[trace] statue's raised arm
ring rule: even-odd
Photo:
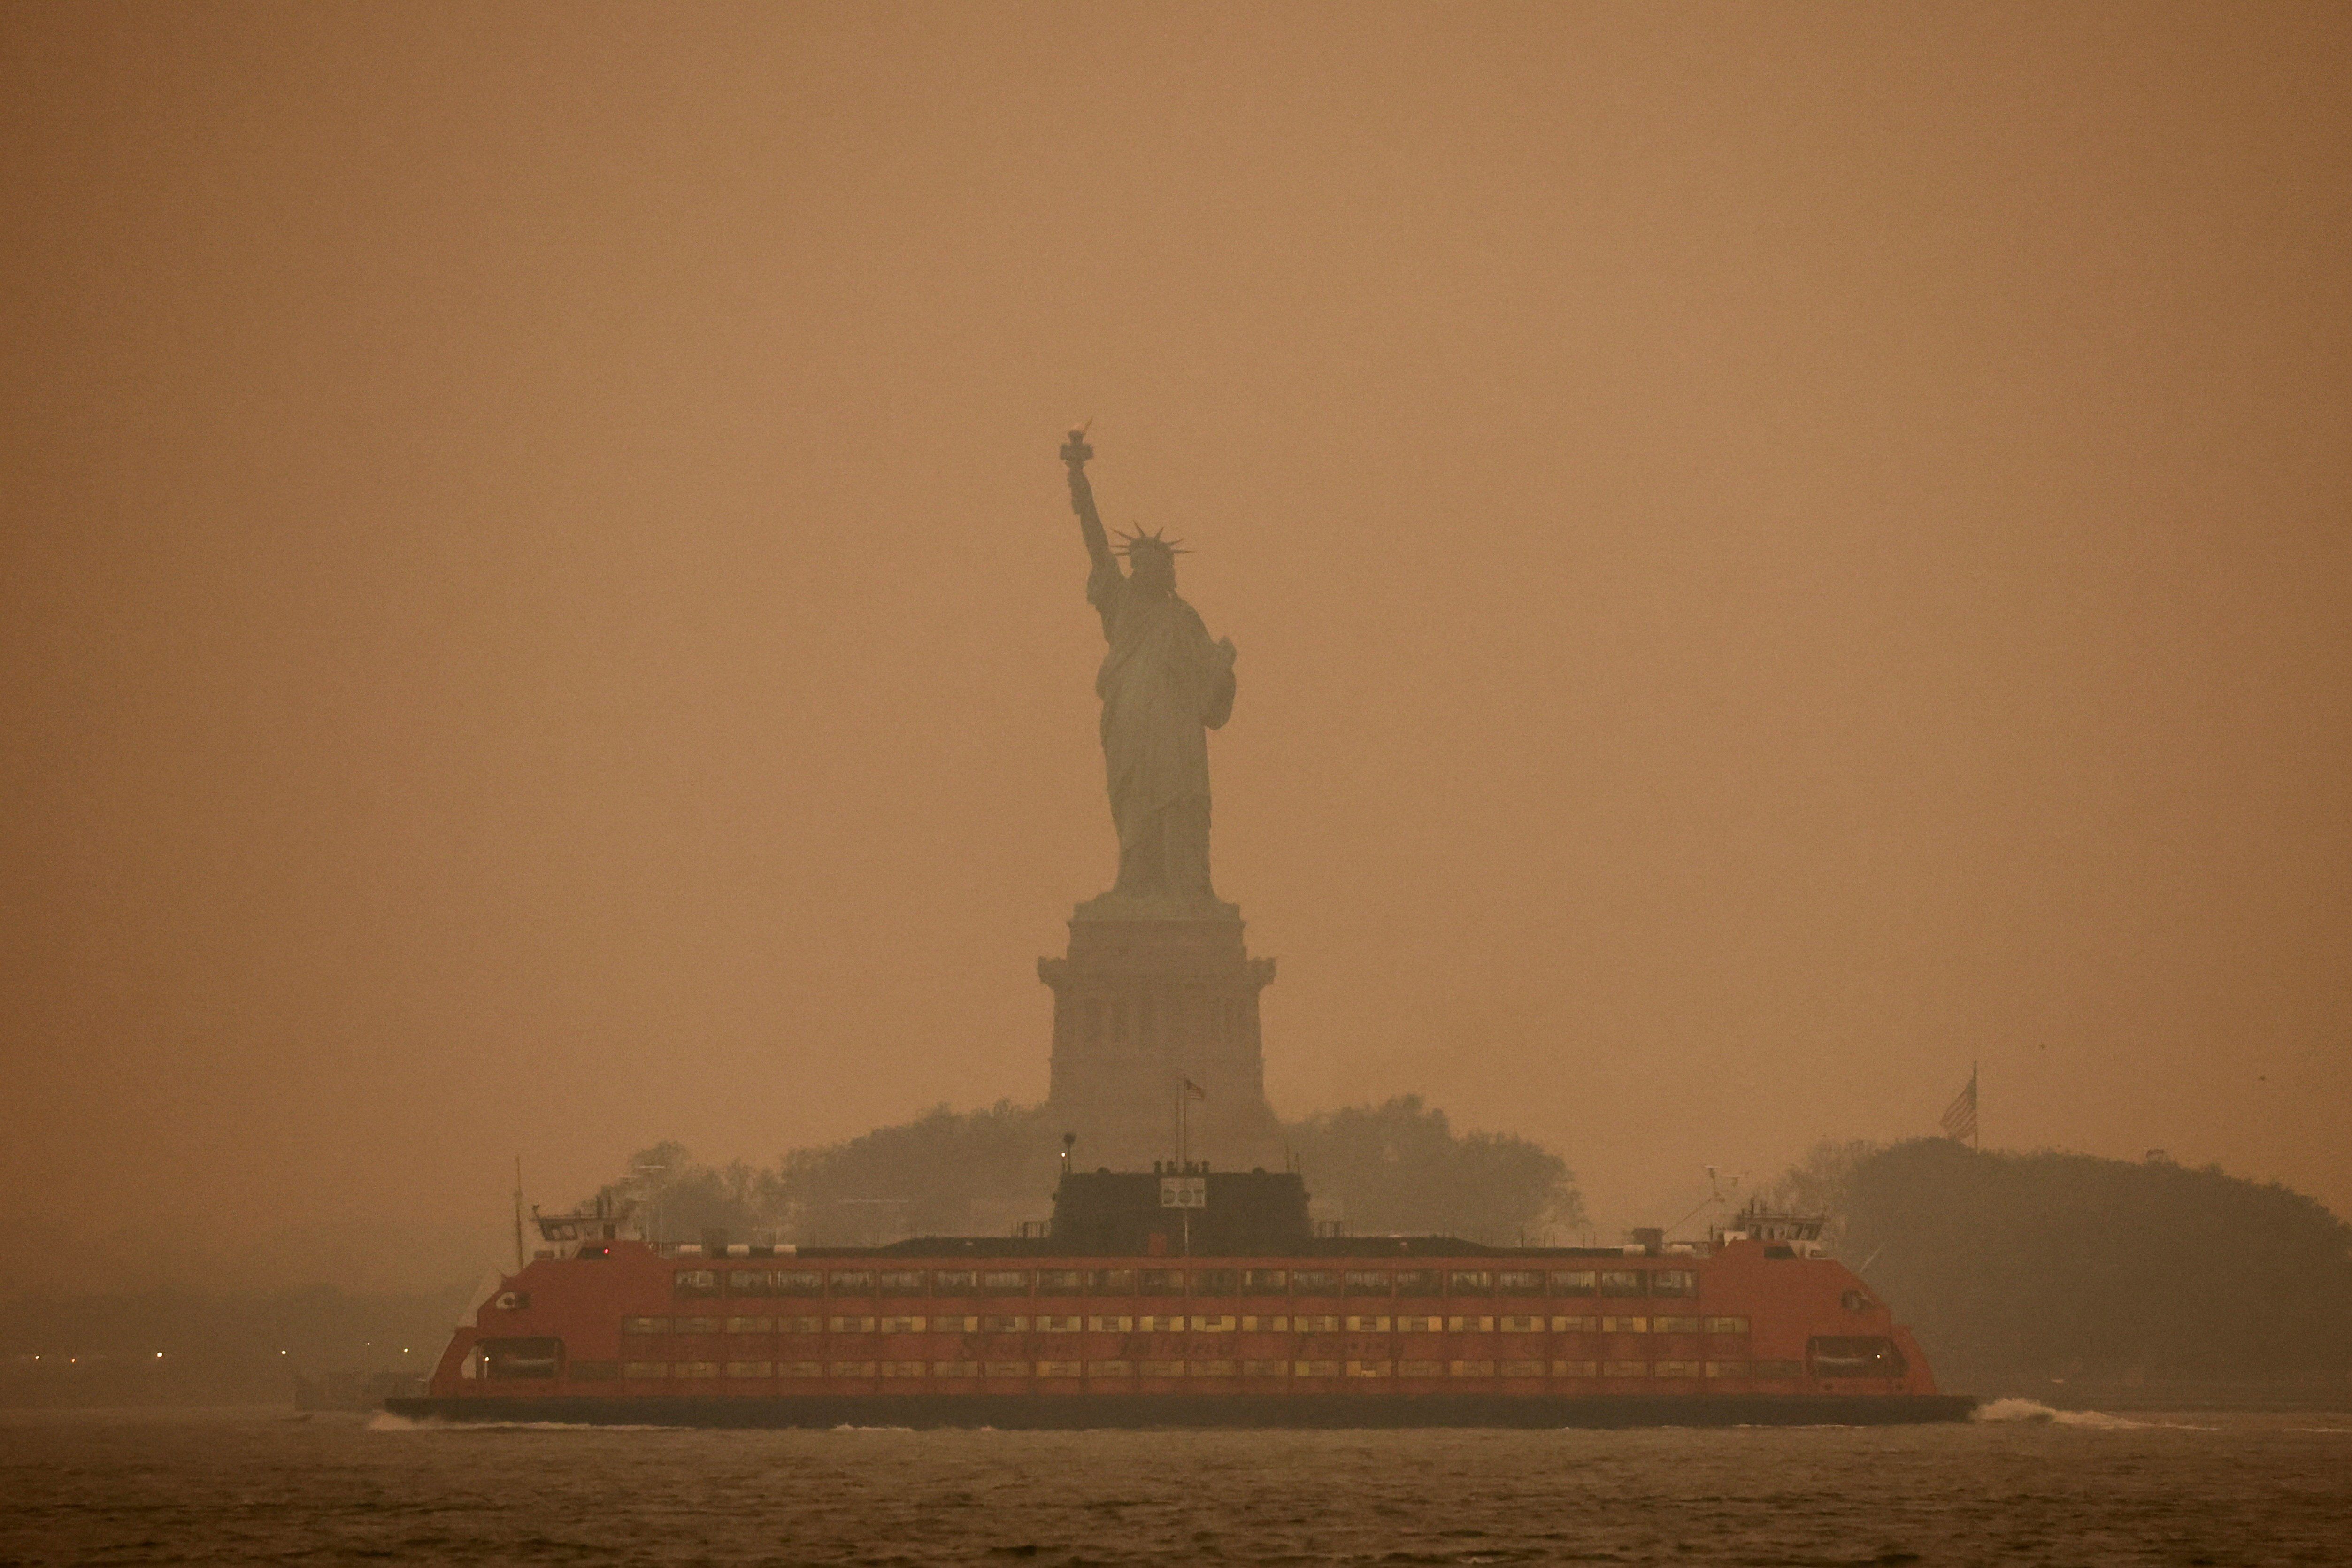
[[[1082,535],[1096,572],[1118,573],[1117,563],[1104,526],[1099,519],[1089,481],[1083,468],[1094,451],[1087,442],[1085,427],[1071,430],[1060,454],[1067,468],[1072,507],[1079,521]]]

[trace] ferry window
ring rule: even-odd
[[[1297,1377],[1331,1378],[1340,1375],[1340,1363],[1336,1361],[1307,1360],[1294,1362],[1293,1366],[1293,1374]]]
[[[731,1335],[764,1335],[773,1331],[774,1320],[764,1317],[732,1317],[725,1320],[725,1331]]]
[[[838,1361],[829,1363],[829,1375],[835,1378],[874,1378],[877,1374],[877,1363],[873,1362],[854,1362]]]
[[[1040,1361],[1036,1365],[1036,1375],[1042,1378],[1076,1378],[1081,1375],[1081,1363],[1075,1361]]]
[[[1293,1272],[1291,1282],[1293,1294],[1300,1296],[1334,1296],[1339,1293],[1339,1279],[1337,1273],[1329,1271],[1297,1270]]]
[[[1132,1375],[1132,1364],[1126,1361],[1113,1360],[1109,1361],[1097,1361],[1086,1363],[1087,1375],[1097,1378],[1125,1378]]]
[[[1243,1273],[1243,1293],[1251,1295],[1283,1294],[1287,1291],[1287,1271],[1281,1269],[1248,1269]]]
[[[868,1317],[851,1317],[843,1316],[831,1318],[828,1324],[829,1331],[835,1334],[856,1333],[871,1333],[876,1331],[876,1319]]]
[[[1697,1294],[1696,1272],[1690,1270],[1659,1269],[1650,1274],[1650,1294],[1659,1297],[1694,1297]]]
[[[1028,1318],[1021,1316],[986,1316],[982,1319],[982,1331],[993,1333],[1019,1333],[1028,1331]]]
[[[765,1270],[730,1270],[725,1275],[726,1290],[729,1295],[765,1297],[771,1294],[771,1276]]]
[[[1602,1270],[1598,1275],[1600,1295],[1612,1297],[1637,1297],[1643,1294],[1643,1274],[1637,1270]]]
[[[1402,1270],[1394,1276],[1393,1290],[1398,1296],[1435,1297],[1441,1293],[1439,1270]]]
[[[720,1320],[714,1318],[681,1318],[674,1320],[674,1332],[682,1335],[715,1334],[720,1331]]]
[[[1555,1316],[1550,1321],[1551,1332],[1559,1333],[1580,1332],[1584,1333],[1598,1332],[1599,1321],[1596,1318],[1581,1316]]]
[[[1450,1273],[1448,1280],[1448,1293],[1456,1296],[1488,1296],[1495,1293],[1495,1279],[1491,1272],[1484,1270],[1454,1270]]]
[[[1406,1360],[1400,1363],[1400,1375],[1409,1378],[1440,1376],[1444,1374],[1445,1363],[1428,1360]]]
[[[1031,1363],[1024,1362],[990,1362],[983,1364],[984,1375],[991,1378],[1028,1378],[1031,1374]]]
[[[622,1321],[622,1333],[633,1335],[646,1335],[665,1334],[670,1331],[670,1320],[666,1317],[625,1317]]]
[[[883,1317],[878,1321],[878,1331],[888,1334],[921,1333],[925,1331],[926,1320],[919,1316]]]
[[[1135,1292],[1135,1271],[1131,1269],[1098,1269],[1087,1271],[1087,1289],[1090,1294],[1116,1296],[1132,1296]]]
[[[666,1378],[669,1375],[669,1368],[667,1363],[652,1362],[625,1362],[621,1364],[621,1374],[624,1379],[637,1380]]]
[[[1386,1296],[1391,1294],[1391,1275],[1385,1271],[1360,1271],[1352,1270],[1345,1272],[1344,1293],[1349,1296]]]
[[[1907,1371],[1906,1361],[1890,1339],[1880,1337],[1814,1337],[1809,1342],[1808,1355],[1815,1377],[1900,1377]]]
[[[1696,1333],[1700,1331],[1701,1320],[1694,1317],[1672,1317],[1662,1316],[1653,1319],[1653,1331],[1660,1333]]]
[[[1545,1285],[1544,1276],[1538,1271],[1507,1270],[1499,1272],[1496,1275],[1496,1293],[1507,1296],[1539,1296],[1544,1294]]]
[[[548,1379],[557,1376],[562,1352],[562,1342],[551,1337],[490,1339],[481,1342],[485,1376],[491,1378],[518,1378]]]
[[[1703,1369],[1704,1376],[1710,1378],[1745,1379],[1750,1375],[1748,1363],[1738,1362],[1706,1362]]]
[[[932,1366],[932,1375],[938,1378],[976,1378],[979,1374],[979,1363],[964,1361],[936,1362]]]
[[[1506,1315],[1499,1320],[1500,1331],[1507,1333],[1532,1333],[1544,1331],[1545,1325],[1542,1317],[1524,1315]]]
[[[1182,1294],[1182,1276],[1179,1270],[1140,1270],[1135,1293],[1140,1296],[1175,1296]]]
[[[1393,1363],[1387,1360],[1349,1360],[1345,1363],[1346,1375],[1352,1377],[1385,1377],[1392,1375]]]
[[[1181,1377],[1183,1372],[1183,1363],[1180,1360],[1144,1360],[1139,1363],[1139,1369],[1142,1376],[1169,1378]]]
[[[977,1292],[977,1274],[970,1270],[940,1270],[934,1275],[933,1294],[943,1297],[973,1294]]]
[[[725,1376],[733,1379],[765,1379],[773,1375],[773,1363],[769,1362],[733,1362],[725,1363]]]
[[[1280,1377],[1286,1374],[1288,1363],[1276,1361],[1254,1361],[1244,1360],[1241,1364],[1241,1374],[1244,1377]]]
[[[871,1297],[875,1292],[875,1277],[871,1271],[837,1271],[830,1277],[829,1287],[831,1294],[836,1297]]]
[[[1601,1375],[1609,1378],[1628,1378],[1645,1377],[1650,1374],[1650,1363],[1645,1362],[1610,1361],[1601,1363]]]
[[[961,1333],[975,1333],[980,1331],[981,1318],[974,1316],[951,1316],[948,1317],[934,1317],[929,1320],[931,1331],[936,1333],[956,1332]]]
[[[786,1296],[816,1296],[822,1294],[823,1276],[815,1270],[792,1270],[773,1273],[771,1278],[773,1294]]]
[[[694,1379],[715,1379],[719,1374],[719,1363],[710,1362],[691,1362],[676,1364],[674,1375],[680,1378]]]
[[[925,1363],[917,1362],[886,1362],[879,1363],[880,1375],[888,1378],[921,1378],[925,1373]]]
[[[1642,1317],[1603,1317],[1601,1323],[1601,1331],[1612,1334],[1636,1333],[1645,1333],[1649,1331],[1648,1319]]]
[[[1089,1331],[1126,1333],[1133,1331],[1133,1318],[1123,1315],[1093,1316],[1088,1321]]]
[[[1198,1377],[1233,1377],[1238,1375],[1238,1364],[1231,1360],[1196,1360],[1187,1363],[1188,1375]]]
[[[1335,1315],[1302,1315],[1293,1319],[1293,1328],[1300,1333],[1335,1333],[1340,1331],[1340,1319]]]
[[[1749,1332],[1749,1322],[1746,1317],[1729,1316],[1708,1317],[1704,1321],[1704,1331],[1711,1334],[1741,1335]]]
[[[1538,1361],[1507,1361],[1500,1364],[1500,1375],[1512,1378],[1538,1377],[1544,1376],[1544,1363]]]
[[[1030,1281],[1027,1271],[990,1271],[982,1273],[982,1293],[991,1295],[1024,1295],[1028,1293]]]
[[[881,1273],[878,1278],[878,1289],[882,1294],[892,1296],[919,1296],[924,1294],[925,1278],[920,1271],[891,1271]]]
[[[1037,1331],[1041,1332],[1064,1333],[1083,1331],[1083,1318],[1073,1315],[1041,1315],[1035,1321]]]
[[[822,1331],[823,1320],[815,1317],[791,1317],[778,1320],[779,1328],[782,1332],[811,1334]]]
[[[1557,1360],[1550,1363],[1550,1375],[1556,1378],[1592,1378],[1598,1376],[1598,1363],[1591,1361]]]
[[[566,1371],[572,1382],[608,1382],[619,1377],[619,1363],[613,1361],[582,1361],[572,1363]]]
[[[1457,1361],[1450,1363],[1448,1374],[1460,1377],[1490,1378],[1496,1374],[1496,1363],[1489,1361]]]
[[[1213,1297],[1235,1295],[1240,1288],[1240,1271],[1228,1269],[1194,1270],[1191,1277],[1191,1291],[1192,1295]]]
[[[1654,1375],[1661,1378],[1696,1378],[1700,1376],[1700,1363],[1696,1362],[1682,1361],[1661,1361],[1654,1363]]]
[[[1592,1296],[1597,1290],[1597,1274],[1591,1270],[1552,1271],[1549,1276],[1550,1294],[1554,1296]]]
[[[1086,1284],[1084,1271],[1073,1269],[1048,1269],[1038,1271],[1036,1285],[1038,1295],[1076,1295],[1082,1292]]]
[[[1795,1361],[1760,1360],[1753,1363],[1753,1375],[1759,1379],[1791,1379],[1801,1377],[1803,1373],[1802,1363]]]
[[[720,1289],[718,1272],[711,1270],[679,1270],[674,1276],[675,1294],[683,1297],[717,1297]]]

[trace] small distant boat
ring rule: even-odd
[[[1913,1337],[1853,1272],[1820,1251],[1820,1220],[1750,1208],[1696,1244],[1669,1245],[1654,1230],[1622,1248],[1492,1247],[1444,1237],[1317,1235],[1301,1175],[1167,1163],[1149,1172],[1064,1172],[1045,1235],[912,1239],[870,1248],[658,1243],[643,1238],[625,1212],[539,1216],[543,1248],[456,1331],[424,1394],[384,1400],[392,1412],[419,1417],[709,1426],[1056,1428],[1511,1426],[1916,1423],[1965,1418],[1976,1399],[1940,1393]]]

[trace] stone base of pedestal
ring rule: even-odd
[[[1189,1157],[1225,1169],[1279,1168],[1283,1154],[1278,1126],[1265,1096],[1258,994],[1274,977],[1274,960],[1247,954],[1238,912],[1230,904],[1156,914],[1148,904],[1122,910],[1107,898],[1079,906],[1066,956],[1039,960],[1039,976],[1055,994],[1050,1103],[1057,1129],[1077,1135],[1072,1158],[1080,1168],[1139,1169],[1179,1155],[1179,1100],[1187,1079],[1203,1092],[1184,1107]]]

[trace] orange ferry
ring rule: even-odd
[[[1045,1236],[917,1238],[875,1247],[648,1244],[609,1213],[539,1217],[545,1247],[457,1330],[424,1396],[386,1401],[394,1413],[437,1418],[758,1426],[1223,1427],[1510,1426],[1904,1423],[1963,1418],[1975,1399],[1939,1393],[1915,1340],[1855,1274],[1818,1250],[1819,1222],[1749,1210],[1698,1244],[1669,1246],[1654,1231],[1626,1248],[1502,1247],[1446,1237],[1316,1235],[1300,1175],[1166,1164],[1149,1173],[1064,1172]]]

